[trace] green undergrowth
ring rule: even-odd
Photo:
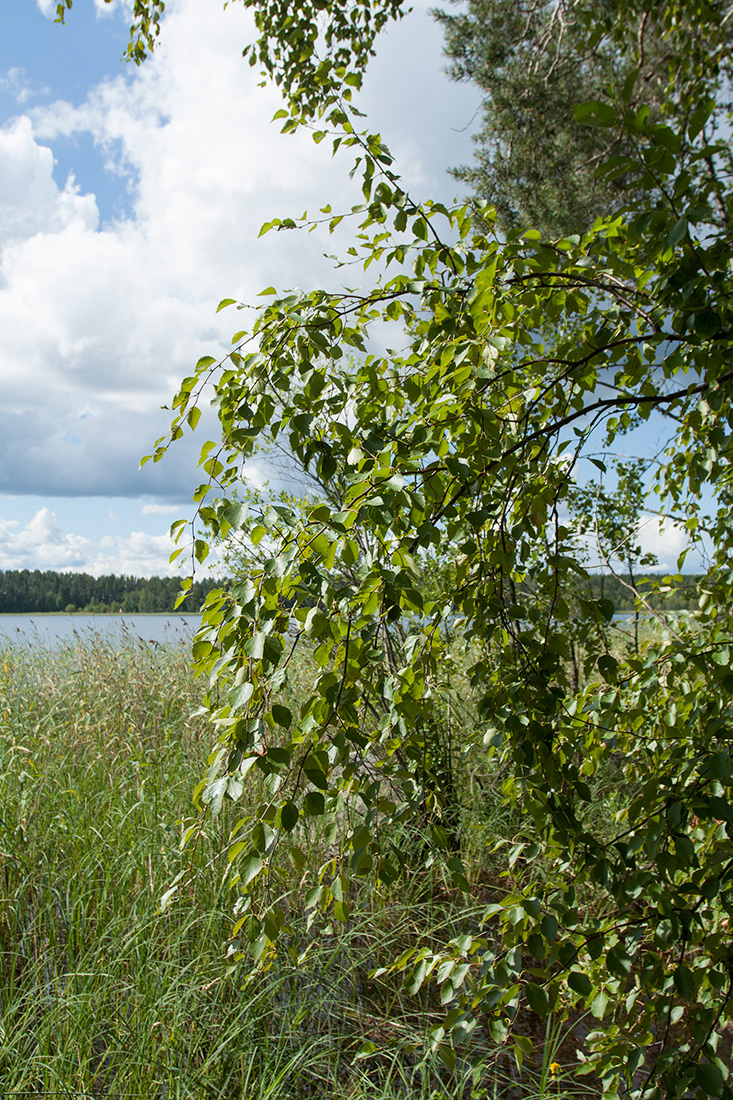
[[[476,893],[471,902],[451,888],[438,863],[420,871],[420,837],[405,837],[406,852],[415,845],[415,865],[388,892],[355,891],[349,921],[314,931],[295,905],[285,950],[264,969],[226,968],[234,902],[222,856],[242,806],[226,806],[218,818],[198,815],[190,797],[210,750],[211,732],[195,714],[202,693],[183,650],[139,644],[131,639],[114,649],[92,636],[61,649],[7,647],[0,652],[0,1008],[0,1077],[2,1098],[25,1096],[187,1098],[364,1098],[563,1097],[563,1050],[574,1040],[559,1029],[539,1034],[535,1052],[519,1074],[516,1064],[477,1032],[473,1050],[485,1052],[490,1068],[475,1072],[460,1057],[452,1073],[429,1052],[428,1034],[445,1011],[424,988],[416,998],[388,975],[373,979],[370,974],[410,947],[476,927],[476,897],[489,900],[502,890],[501,865],[488,840],[503,832],[510,837],[519,823],[502,803],[500,777],[481,774],[450,739],[443,746],[461,812],[455,823]],[[186,872],[183,887],[161,914],[160,898],[181,870]],[[182,833],[198,821],[198,836],[181,854]],[[306,659],[290,680],[297,696],[298,676],[310,676]],[[316,837],[310,860],[321,858]]]

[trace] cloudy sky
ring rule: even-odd
[[[224,350],[238,315],[214,310],[223,296],[251,302],[270,283],[283,288],[336,280],[321,253],[333,250],[333,241],[316,235],[278,234],[256,239],[264,220],[352,202],[345,159],[342,165],[304,135],[284,137],[270,120],[280,104],[274,89],[261,89],[240,50],[252,38],[247,15],[236,3],[223,10],[222,0],[170,0],[159,51],[141,69],[119,62],[127,39],[129,4],[76,0],[66,27],[53,23],[54,0],[3,0],[3,30],[0,51],[0,569],[28,567],[147,574],[168,572],[170,520],[190,514],[190,495],[198,482],[194,458],[204,437],[176,447],[166,461],[139,469],[139,461],[167,426],[164,405],[200,355]],[[453,84],[442,74],[441,36],[423,4],[383,39],[362,104],[395,153],[414,192],[452,198],[456,187],[445,168],[467,159],[478,96],[474,90]]]
[[[274,88],[258,89],[258,74],[240,56],[253,31],[242,6],[217,0],[169,0],[159,50],[141,69],[122,63],[132,0],[76,0],[65,27],[53,23],[55,0],[4,0],[0,50],[0,569],[37,568],[149,574],[170,572],[168,529],[172,519],[191,515],[198,449],[206,437],[204,422],[161,463],[138,466],[169,422],[162,408],[201,355],[222,353],[241,322],[233,311],[214,312],[224,296],[251,303],[263,287],[338,286],[339,278],[322,254],[334,251],[334,240],[314,234],[282,233],[257,239],[262,222],[332,204],[336,209],[360,200],[348,180],[348,159],[332,161],[325,143],[317,147],[306,134],[284,137],[270,121],[280,104]],[[442,34],[428,13],[431,0],[415,0],[413,12],[382,37],[360,104],[394,153],[413,194],[452,199],[457,188],[446,167],[469,160],[480,98],[473,88],[454,84],[443,74]],[[682,545],[680,532],[649,523],[643,541],[671,568]]]

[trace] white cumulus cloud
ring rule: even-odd
[[[63,236],[65,230],[75,226],[80,230],[96,231],[99,218],[95,197],[91,195],[81,195],[72,176],[60,190],[53,179],[53,155],[50,149],[37,143],[34,137],[30,118],[25,115],[14,120],[0,132],[0,247],[4,247],[3,266],[12,267],[12,258],[7,248],[10,242],[30,239],[39,234]]]
[[[650,517],[639,524],[639,542],[644,552],[654,554],[659,562],[654,571],[663,571],[676,572],[679,555],[689,546],[689,534],[683,527],[667,519],[654,517]],[[697,551],[694,556],[686,565],[685,569],[702,568]]]
[[[0,520],[0,570],[36,569],[62,571],[66,570],[81,571],[96,576],[108,574],[127,574],[139,576],[176,575],[181,571],[177,565],[171,565],[169,558],[174,546],[168,535],[134,531],[127,534],[105,535],[97,540],[61,529],[53,511],[43,506],[26,524],[16,521]],[[207,567],[215,570],[219,559],[215,554]],[[207,569],[196,570],[205,575]]]
[[[199,444],[176,448],[173,460],[138,471],[139,459],[165,430],[169,417],[159,410],[202,353],[223,354],[233,327],[242,327],[242,315],[214,313],[222,296],[252,301],[268,282],[291,287],[296,277],[326,269],[313,236],[285,233],[257,242],[262,221],[326,201],[330,162],[305,133],[287,140],[269,120],[280,103],[276,92],[258,90],[256,76],[241,58],[241,46],[251,35],[245,11],[235,5],[225,13],[217,0],[180,0],[167,18],[164,42],[145,66],[94,88],[80,108],[61,102],[23,114],[0,130],[0,379],[5,397],[0,414],[0,491],[35,493],[182,495],[196,486],[193,457]],[[125,219],[101,226],[94,194],[82,194],[71,177],[62,189],[53,181],[53,141],[89,133],[112,167],[133,180],[132,213]]]
[[[180,514],[181,509],[179,505],[172,504],[148,503],[142,506],[141,511],[141,515],[159,515]]]

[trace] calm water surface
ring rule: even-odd
[[[201,616],[196,614],[151,615],[90,614],[77,613],[72,615],[55,614],[0,614],[0,645],[6,640],[25,645],[39,644],[56,647],[80,638],[101,637],[113,644],[127,639],[140,640],[154,644],[188,645],[201,621]]]
[[[101,637],[113,644],[126,639],[140,640],[157,645],[161,644],[188,646],[201,622],[200,614],[104,614],[98,615],[78,613],[72,615],[58,614],[0,614],[0,645],[6,640],[24,645],[42,644],[54,648],[79,638]],[[633,618],[633,613],[617,613],[613,618],[618,625]]]

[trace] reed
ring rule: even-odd
[[[154,1100],[221,1098],[428,1098],[468,1096],[472,1087],[466,1074],[448,1074],[425,1053],[427,1029],[439,1016],[426,998],[408,998],[400,988],[369,980],[369,969],[442,924],[465,921],[459,905],[423,877],[400,884],[394,895],[356,897],[351,922],[318,939],[296,922],[292,944],[311,947],[300,964],[287,952],[264,973],[227,972],[225,950],[231,927],[232,899],[221,858],[233,820],[226,812],[204,822],[198,844],[181,855],[181,833],[198,818],[190,796],[210,748],[211,733],[194,717],[201,695],[185,650],[144,645],[131,638],[114,649],[91,635],[59,650],[9,645],[0,652],[0,1076],[3,1097],[139,1097]],[[159,899],[186,859],[195,871],[176,902],[161,915]],[[355,1058],[366,1039],[373,1049],[367,1058]]]

